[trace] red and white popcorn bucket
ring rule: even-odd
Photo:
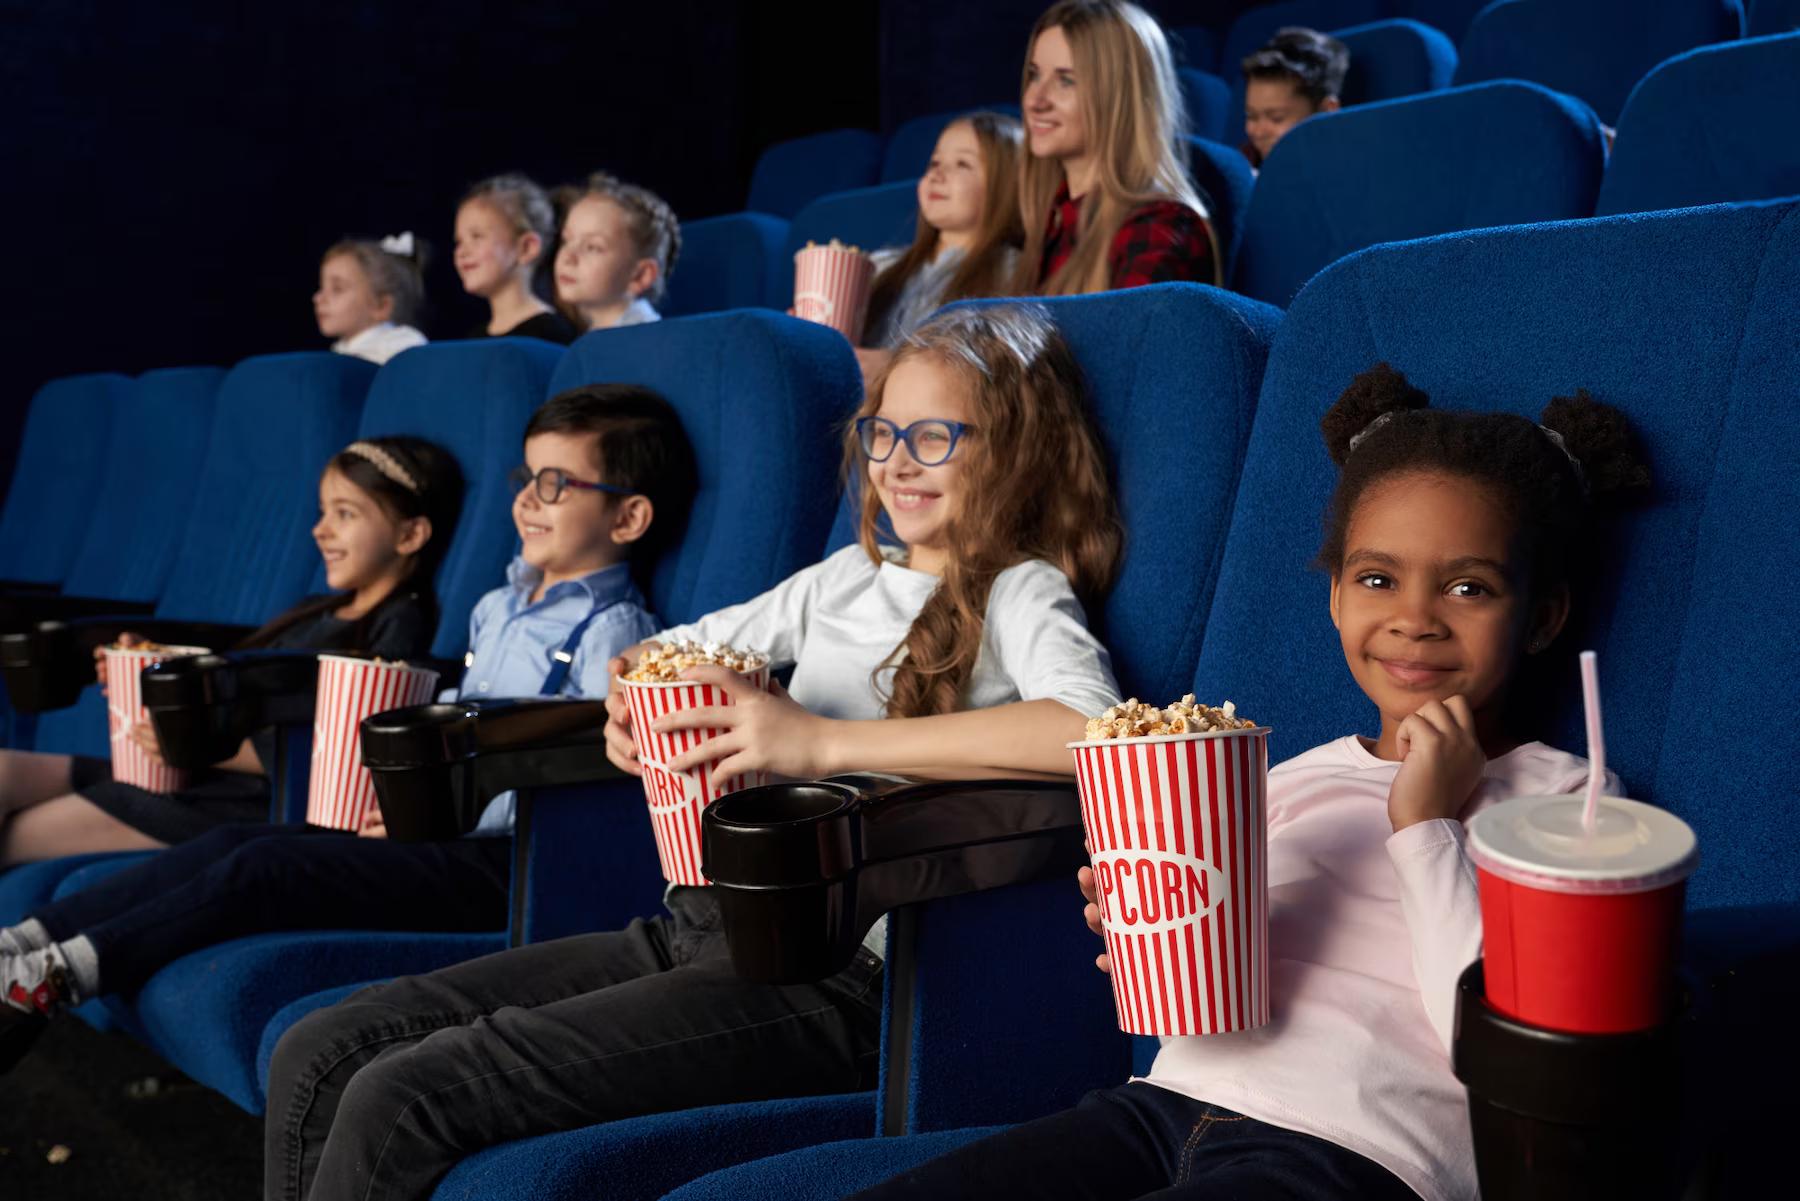
[[[148,721],[148,713],[142,703],[141,676],[143,671],[171,659],[208,653],[207,648],[167,646],[150,649],[103,648],[103,666],[107,695],[109,736],[113,779],[154,792],[173,793],[187,786],[190,772],[172,767],[149,755],[128,733],[132,725]]]
[[[313,825],[356,832],[377,803],[372,776],[361,760],[360,727],[364,719],[389,710],[428,703],[436,692],[439,677],[437,671],[399,663],[327,654],[320,654],[306,822]]]
[[[720,729],[708,728],[657,734],[649,726],[658,717],[682,710],[732,705],[732,699],[721,686],[693,681],[659,682],[622,681],[632,716],[632,729],[663,875],[671,884],[699,886],[710,883],[701,872],[701,814],[707,805],[727,793],[767,783],[767,772],[757,771],[722,779],[714,775],[715,761],[683,772],[668,767],[674,758],[722,733]],[[741,675],[744,680],[760,691],[769,689],[770,671],[766,666]]]
[[[1241,1031],[1270,1021],[1267,942],[1268,914],[1266,802],[1268,728],[1071,743],[1121,1031],[1143,1035],[1192,1035]]]
[[[855,345],[862,335],[874,272],[874,260],[860,250],[834,243],[830,245],[810,245],[796,253],[794,309],[798,317],[836,329]]]

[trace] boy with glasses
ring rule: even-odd
[[[469,837],[446,842],[389,843],[378,815],[357,835],[300,824],[226,826],[127,868],[87,889],[41,907],[19,925],[0,930],[0,1073],[22,1057],[50,1017],[73,1003],[108,993],[133,993],[174,958],[234,938],[283,929],[360,929],[461,932],[503,929],[507,922],[514,798],[505,793],[492,801]],[[503,586],[485,595],[472,612],[465,679],[444,699],[546,696],[604,697],[610,685],[608,660],[660,628],[631,579],[632,560],[651,557],[681,528],[697,484],[692,451],[676,413],[659,395],[632,385],[597,385],[566,392],[545,403],[527,426],[512,513],[523,543]]]

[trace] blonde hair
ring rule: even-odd
[[[1028,81],[1031,55],[1042,32],[1060,26],[1069,43],[1083,117],[1096,167],[1095,186],[1082,200],[1076,246],[1067,261],[1048,279],[1038,280],[1044,250],[1046,218],[1065,175],[1059,160],[1024,156],[1019,189],[1026,239],[1014,282],[1014,292],[1062,295],[1106,290],[1111,286],[1109,256],[1112,241],[1133,210],[1148,203],[1174,200],[1206,218],[1207,209],[1189,181],[1186,168],[1186,114],[1168,43],[1159,25],[1145,10],[1127,0],[1059,0],[1041,15],[1031,31],[1021,78],[1021,96]],[[1220,259],[1214,246],[1215,283]]]
[[[870,386],[857,417],[876,415],[893,369],[913,359],[931,358],[963,378],[971,411],[970,432],[958,445],[962,501],[947,525],[944,575],[884,667],[895,669],[885,708],[889,717],[914,717],[953,712],[963,707],[966,690],[981,651],[987,605],[993,581],[1003,570],[1030,559],[1043,559],[1062,571],[1084,603],[1092,603],[1112,583],[1122,551],[1123,534],[1103,451],[1088,408],[1081,371],[1046,308],[1034,303],[962,306],[937,314],[907,336]],[[846,478],[863,480],[859,542],[872,561],[879,563],[880,503],[852,425],[845,442]]]
[[[984,111],[961,115],[945,125],[946,130],[959,124],[968,125],[975,135],[982,158],[985,181],[982,218],[968,253],[946,283],[939,305],[963,298],[1000,296],[1010,281],[1005,276],[1006,250],[1018,248],[1024,239],[1018,199],[1019,168],[1023,138],[1022,123],[1008,116]],[[899,299],[905,284],[935,257],[941,234],[920,212],[912,246],[873,281],[868,309],[868,326],[873,329]]]

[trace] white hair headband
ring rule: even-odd
[[[367,441],[357,441],[346,447],[343,453],[356,456],[368,462],[382,475],[395,484],[416,495],[421,494],[421,488],[412,475],[393,455],[379,446]]]

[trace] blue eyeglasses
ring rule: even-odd
[[[903,441],[911,457],[922,466],[938,466],[950,458],[962,436],[974,427],[964,423],[937,419],[918,420],[903,428],[882,417],[863,417],[856,420],[855,428],[859,444],[866,457],[873,462],[886,462],[891,456],[896,446]]]
[[[534,473],[528,466],[522,465],[510,472],[509,478],[516,493],[535,483],[535,494],[540,502],[547,505],[558,503],[568,488],[585,491],[596,491],[619,496],[635,495],[633,490],[598,482],[583,481],[571,477],[560,468],[546,467]]]

